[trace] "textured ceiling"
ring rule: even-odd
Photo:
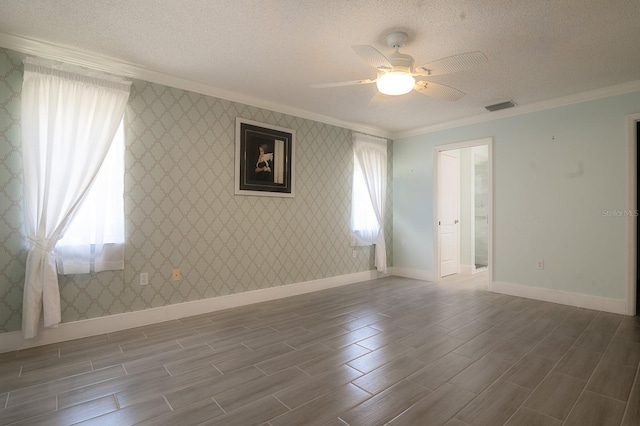
[[[19,36],[106,57],[211,87],[232,100],[255,100],[259,106],[272,105],[316,115],[396,134],[465,118],[488,115],[483,106],[511,99],[520,107],[557,98],[640,80],[640,0],[429,0],[134,0],[24,0],[0,0],[0,33]],[[376,77],[374,68],[364,64],[352,50],[351,45],[370,44],[385,54],[390,52],[384,37],[392,30],[404,30],[410,39],[402,51],[411,54],[419,65],[443,57],[475,50],[484,52],[489,62],[470,71],[432,77],[432,81],[458,88],[467,94],[456,102],[433,99],[416,92],[396,98],[376,95],[375,84],[312,90],[311,84]]]

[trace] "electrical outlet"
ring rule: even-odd
[[[148,277],[148,273],[146,272],[142,272],[144,273],[140,273],[140,284],[141,286],[150,284],[149,283]]]
[[[357,257],[357,252],[356,250],[352,250],[352,257],[355,258]]]
[[[175,283],[175,281],[180,281],[181,279],[181,274],[180,269],[174,269],[172,272],[172,279]]]
[[[538,260],[536,265],[538,270],[544,270],[544,260]]]

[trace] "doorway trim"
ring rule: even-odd
[[[493,137],[484,138],[433,146],[433,159],[434,163],[433,168],[434,201],[433,206],[433,233],[434,237],[433,242],[433,252],[434,278],[437,283],[441,280],[440,255],[439,247],[440,235],[440,230],[438,224],[439,200],[439,163],[440,153],[444,151],[467,148],[471,148],[477,146],[487,145],[488,149],[489,198],[488,213],[489,218],[488,223],[489,228],[488,257],[489,291],[493,281],[493,250],[494,228],[493,210],[494,205],[493,154]]]
[[[640,122],[640,113],[627,115],[627,136],[628,134],[627,155],[628,159],[627,166],[627,180],[628,184],[627,205],[628,212],[637,212],[638,207],[637,202],[637,182],[636,175],[637,159],[636,161],[638,139],[636,122]],[[633,316],[636,314],[637,295],[636,292],[637,255],[636,250],[636,226],[637,218],[631,214],[627,214],[627,274],[626,314]]]

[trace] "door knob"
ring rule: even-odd
[[[454,224],[458,224],[460,222],[456,219],[454,222]]]

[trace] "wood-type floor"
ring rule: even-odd
[[[129,425],[368,425],[415,425],[480,426],[640,425],[640,319],[487,292],[481,274],[468,278],[452,277],[439,284],[391,277],[88,338],[0,354],[0,425]]]

